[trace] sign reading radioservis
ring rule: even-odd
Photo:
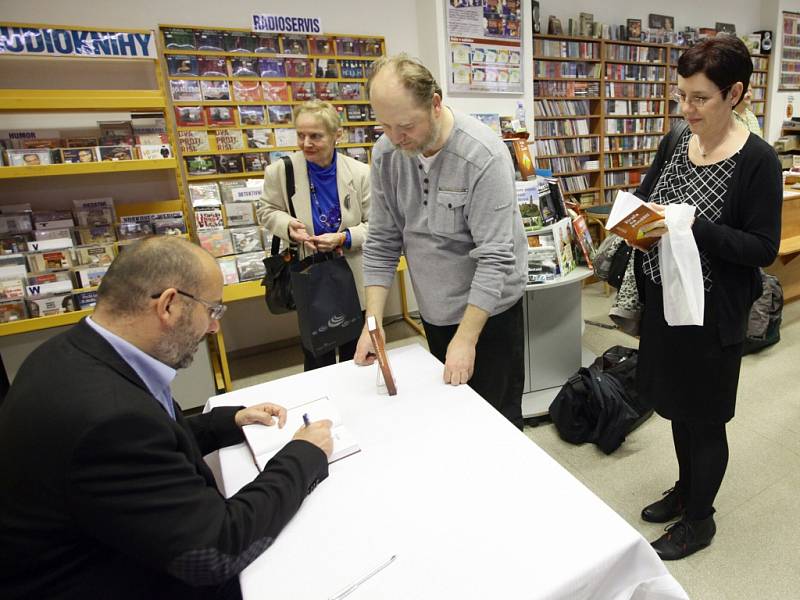
[[[26,25],[2,23],[0,27],[0,55],[80,56],[94,58],[141,58],[152,59],[157,57],[153,33],[148,31],[119,31],[88,28],[76,28],[40,25]]]
[[[302,17],[278,15],[253,14],[251,23],[253,33],[260,33],[318,34],[323,33],[320,18],[312,17]]]

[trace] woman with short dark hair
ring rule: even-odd
[[[640,393],[651,399],[659,415],[670,420],[680,476],[674,487],[641,512],[645,521],[663,523],[678,519],[652,546],[665,561],[683,558],[709,545],[716,532],[713,505],[728,463],[726,424],[734,414],[743,343],[749,309],[762,290],[758,267],[772,264],[779,247],[782,194],[781,168],[774,150],[763,140],[735,122],[732,111],[746,93],[752,70],[751,54],[738,38],[720,35],[688,49],[678,62],[678,84],[673,94],[689,127],[678,127],[662,140],[657,155],[637,193],[662,214],[666,204],[687,204],[695,206],[695,217],[691,229],[700,254],[705,300],[703,326],[670,326],[665,322],[658,245],[636,257],[637,273],[644,302],[637,379]],[[673,153],[667,156],[668,139],[677,137]],[[648,235],[659,236],[667,232],[665,225]]]

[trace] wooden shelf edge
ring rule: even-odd
[[[132,160],[85,163],[67,163],[31,166],[6,166],[0,167],[0,180],[5,179],[64,175],[77,175],[134,171],[158,170],[175,169],[178,163],[175,158],[154,160]]]
[[[45,90],[39,89],[0,89],[0,111],[21,111],[46,110],[63,112],[73,110],[166,110],[166,103],[159,90]]]
[[[6,336],[37,331],[62,326],[75,324],[84,317],[90,315],[94,309],[83,309],[85,310],[76,311],[55,315],[37,317],[4,323],[0,324],[0,336]]]
[[[265,289],[261,284],[261,279],[237,283],[224,286],[223,291],[223,302],[225,303],[260,297],[264,297]]]

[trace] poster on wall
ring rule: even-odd
[[[800,13],[787,12],[783,12],[783,31],[781,59],[779,91],[793,91],[800,90]]]
[[[445,0],[447,13],[448,65],[448,92],[464,92],[523,93],[521,58],[522,54],[521,41],[521,0]]]

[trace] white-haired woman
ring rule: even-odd
[[[259,221],[273,234],[299,245],[302,258],[310,253],[337,251],[343,252],[353,273],[363,309],[363,292],[361,258],[361,249],[367,235],[370,200],[369,166],[335,151],[335,143],[340,131],[339,117],[331,103],[320,101],[309,101],[295,109],[294,120],[299,150],[290,156],[294,174],[295,190],[292,201],[296,219],[289,214],[284,161],[276,161],[265,169],[262,203],[258,210]],[[316,357],[303,346],[305,371],[336,363],[336,350]],[[338,347],[339,361],[351,360],[355,352],[357,338]]]

